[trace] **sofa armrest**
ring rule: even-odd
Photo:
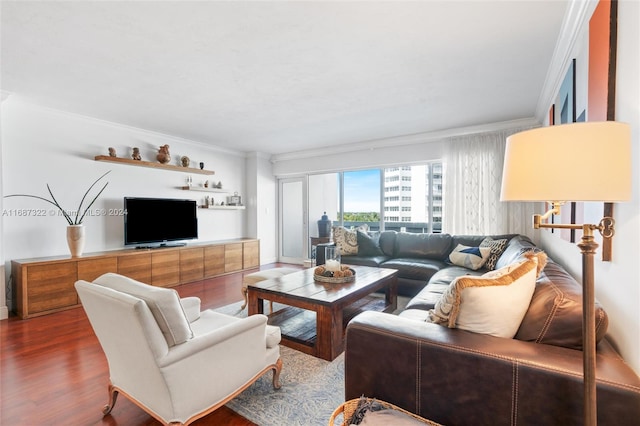
[[[474,425],[551,424],[582,424],[582,352],[577,350],[479,334],[376,312],[364,312],[353,319],[347,327],[345,357],[345,399],[349,400],[364,395],[381,399],[442,424],[469,424],[472,418]],[[601,342],[597,358],[598,424],[633,424],[640,415],[640,378],[626,365],[606,342]]]
[[[200,318],[201,299],[197,297],[186,297],[180,299],[180,302],[187,318],[188,322],[191,323],[195,321]]]

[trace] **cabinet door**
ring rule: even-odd
[[[184,283],[203,279],[204,275],[204,248],[192,248],[188,249],[184,249],[180,251],[180,281]]]
[[[225,244],[225,272],[232,272],[241,270],[243,267],[243,243],[234,243],[232,244]]]
[[[145,252],[146,253],[132,254],[118,257],[118,273],[144,283],[151,284],[151,253]]]
[[[117,257],[113,257],[99,258],[83,260],[77,262],[78,274],[78,279],[88,281],[90,282],[102,275],[109,272],[118,272],[118,266]]]
[[[179,284],[180,278],[180,252],[177,250],[169,250],[165,249],[163,250],[152,253],[152,275],[151,284],[155,286],[173,286]]]
[[[31,315],[40,312],[76,305],[78,300],[74,285],[77,280],[77,268],[75,260],[69,262],[48,264],[46,265],[36,265],[27,267],[27,289],[26,294],[28,302],[28,314]]]
[[[243,243],[243,269],[246,269],[258,267],[260,263],[259,246],[259,241],[252,241]]]
[[[204,273],[205,277],[211,277],[223,274],[225,271],[225,245],[219,245],[217,246],[209,246],[205,248],[204,253]]]

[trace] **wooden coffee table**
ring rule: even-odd
[[[264,300],[280,303],[288,306],[269,315],[269,324],[280,326],[282,334],[282,344],[305,353],[327,360],[334,360],[344,349],[344,331],[349,320],[359,313],[368,310],[391,312],[397,308],[397,270],[362,266],[349,266],[356,271],[355,281],[343,284],[334,284],[315,281],[313,275],[314,267],[280,277],[259,282],[248,286],[248,314],[264,313]],[[385,290],[385,297],[376,297],[371,294],[379,290]]]

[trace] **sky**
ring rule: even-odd
[[[344,173],[344,183],[345,193],[344,200],[345,204],[344,208],[345,212],[380,212],[380,169],[374,169],[372,170],[366,170],[347,172]]]

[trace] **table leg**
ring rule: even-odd
[[[259,314],[264,314],[264,304],[263,299],[259,298],[256,292],[248,290],[248,315]]]
[[[386,287],[385,294],[386,303],[388,306],[387,311],[392,312],[397,309],[397,277],[394,275],[388,283]]]
[[[315,352],[317,357],[331,361],[337,357],[344,349],[343,313],[342,309],[324,306],[320,306],[317,312],[317,318],[316,331],[317,335]]]

